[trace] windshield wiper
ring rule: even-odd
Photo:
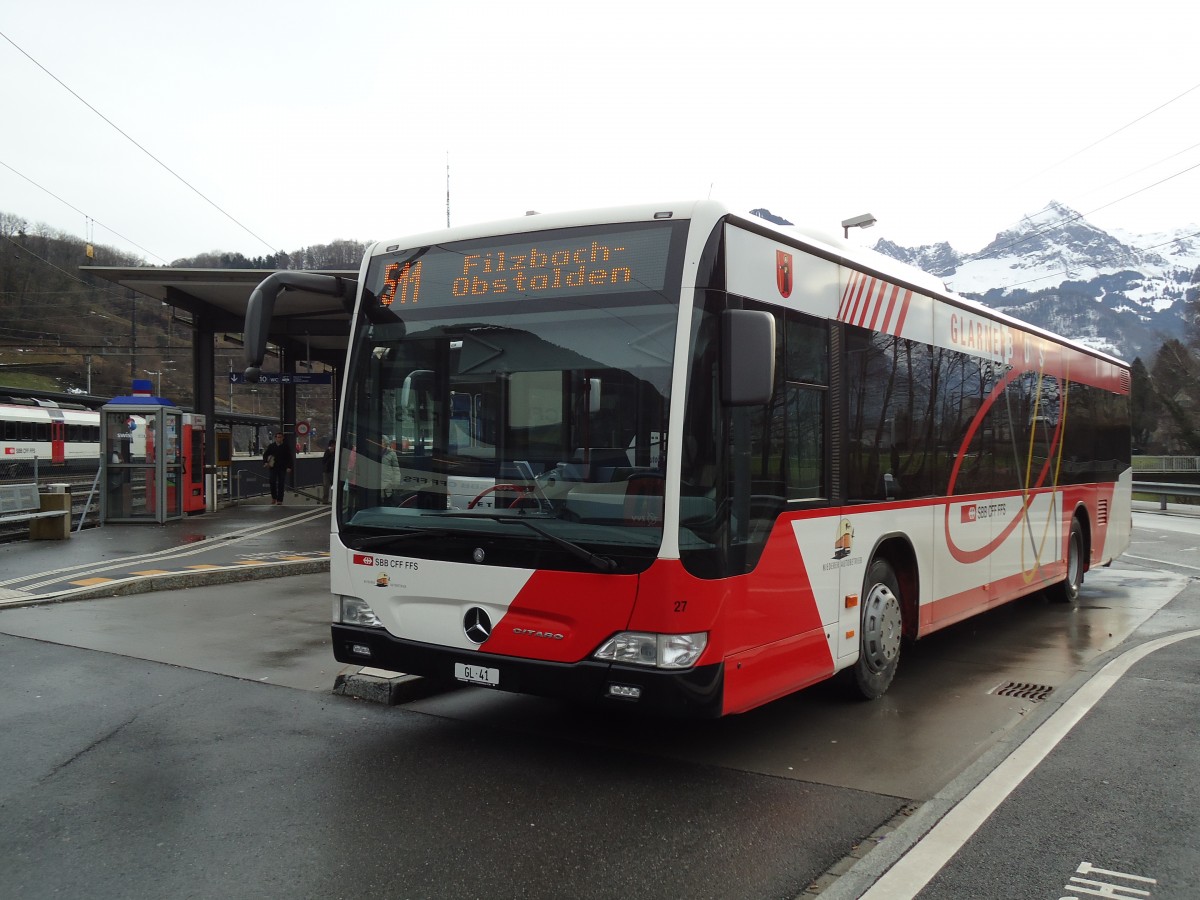
[[[536,525],[524,518],[488,514],[472,513],[462,513],[455,517],[477,517],[486,518],[501,523],[509,523],[522,525],[540,535],[575,556],[589,563],[602,572],[614,572],[618,566],[617,562],[612,558],[593,553],[582,546],[553,534]]]
[[[376,545],[394,542],[402,542],[410,538],[423,537],[446,537],[450,532],[446,529],[426,529],[422,528],[384,534],[356,536],[349,536],[343,535],[343,541],[350,549],[363,550]]]

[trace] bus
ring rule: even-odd
[[[1087,570],[1113,561],[1129,544],[1131,525],[1130,373],[1124,362],[957,297],[928,275],[836,238],[779,226],[710,201],[531,216],[377,243],[365,253],[357,284],[314,273],[278,273],[254,291],[247,313],[247,377],[261,364],[274,295],[290,284],[343,297],[354,312],[341,400],[331,553],[332,643],[337,660],[438,680],[692,717],[717,717],[749,710],[836,675],[865,699],[887,691],[908,642],[1035,591],[1075,602]]]

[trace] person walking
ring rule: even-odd
[[[272,505],[283,505],[287,475],[293,470],[295,457],[291,447],[284,443],[284,432],[276,432],[274,442],[268,445],[263,454],[263,461],[268,470]]]
[[[326,504],[330,503],[334,472],[335,450],[335,444],[334,440],[330,440],[322,458],[323,484],[322,502]]]
[[[401,480],[395,441],[385,442],[385,450],[381,462],[381,487],[383,496],[389,505],[399,505]]]

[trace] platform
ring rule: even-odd
[[[329,561],[330,507],[289,490],[283,506],[272,506],[269,497],[249,499],[219,510],[165,523],[109,524],[83,530],[62,541],[21,541],[0,545],[0,607],[55,601],[83,599],[328,571]]]

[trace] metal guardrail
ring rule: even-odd
[[[1169,498],[1190,497],[1200,497],[1200,485],[1133,481],[1132,487],[1133,493],[1151,494],[1159,497],[1160,510],[1166,510]]]
[[[269,492],[269,479],[258,472],[243,468],[236,472],[236,477],[233,481],[233,489],[231,495],[231,500],[235,505],[245,496],[260,496]],[[243,489],[243,480],[247,476],[258,489],[255,494],[249,495]]]
[[[1134,471],[1140,474],[1149,473],[1200,473],[1200,457],[1192,456],[1133,456],[1132,463]]]

